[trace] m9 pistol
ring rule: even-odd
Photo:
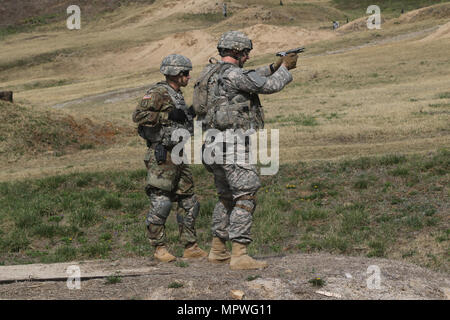
[[[276,56],[285,56],[291,53],[297,53],[295,54],[301,53],[305,51],[305,47],[301,47],[293,49],[286,51],[281,51],[277,53],[276,52]]]

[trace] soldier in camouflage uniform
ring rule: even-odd
[[[147,168],[146,192],[150,199],[150,208],[146,221],[150,242],[155,248],[155,258],[164,262],[169,262],[176,259],[166,248],[165,222],[171,210],[172,202],[178,202],[177,219],[180,231],[180,238],[185,246],[183,257],[188,258],[198,258],[207,256],[207,253],[198,247],[196,238],[195,221],[199,211],[199,203],[194,193],[193,178],[190,168],[185,164],[174,165],[169,152],[179,142],[171,140],[172,132],[177,129],[187,129],[193,135],[193,115],[192,108],[188,109],[180,89],[188,84],[190,77],[189,72],[192,68],[191,60],[181,55],[173,54],[163,59],[160,70],[166,77],[166,81],[159,82],[149,88],[134,112],[132,118],[137,125],[140,136],[146,139],[148,148],[144,161]]]
[[[223,34],[218,43],[218,49],[221,57],[220,66],[212,62],[204,68],[203,75],[214,67],[218,68],[217,74],[208,81],[208,102],[212,106],[207,108],[207,113],[203,120],[204,127],[214,128],[223,131],[227,129],[262,129],[264,125],[264,117],[258,94],[269,94],[281,91],[292,80],[292,76],[288,70],[296,67],[297,54],[290,54],[284,57],[280,57],[275,63],[253,70],[244,70],[243,65],[249,58],[249,54],[252,49],[252,42],[244,33],[237,31],[230,31]],[[205,164],[206,168],[214,174],[215,183],[219,196],[219,200],[213,211],[212,228],[213,238],[208,260],[213,263],[223,263],[230,262],[230,269],[258,269],[266,267],[267,263],[263,261],[258,261],[248,256],[246,248],[252,241],[250,233],[253,213],[256,205],[256,194],[261,185],[259,176],[254,165],[250,164],[215,164],[209,165]],[[231,255],[227,250],[225,244],[228,239],[232,242],[232,250]],[[246,159],[248,159],[248,143],[245,147]]]

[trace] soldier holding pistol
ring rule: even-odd
[[[277,61],[270,65],[253,70],[243,70],[244,63],[250,59],[250,52],[253,48],[251,40],[243,32],[237,31],[224,32],[219,41],[217,47],[222,61],[212,62],[206,66],[196,85],[201,83],[205,76],[210,76],[205,91],[207,95],[194,91],[194,101],[199,101],[204,97],[205,103],[198,106],[207,105],[203,114],[197,114],[202,121],[204,128],[213,128],[223,132],[229,129],[255,130],[262,129],[264,125],[264,116],[258,94],[269,94],[281,91],[292,79],[292,75],[288,70],[295,68],[297,60],[297,53],[289,53],[284,56],[280,56]],[[255,260],[247,254],[247,246],[253,241],[250,232],[256,204],[256,194],[261,185],[259,176],[253,164],[222,164],[214,163],[210,165],[205,164],[206,168],[214,174],[215,185],[218,193],[219,199],[213,211],[212,226],[213,238],[208,260],[213,263],[230,263],[230,269],[260,269],[267,266],[267,262]],[[232,241],[232,250],[231,255],[227,250],[225,241]],[[248,149],[246,144],[245,154],[248,159]]]

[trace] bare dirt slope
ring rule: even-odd
[[[436,31],[423,39],[421,40],[424,41],[428,41],[433,40],[450,38],[450,22],[449,22],[444,25],[440,26]]]
[[[79,265],[81,273],[81,290],[69,290],[64,276],[59,280],[33,280],[33,265],[22,266],[29,269],[31,280],[0,284],[0,299],[169,299],[232,299],[231,290],[241,290],[244,294],[243,300],[266,299],[295,300],[304,299],[449,299],[450,280],[448,275],[434,272],[411,264],[383,259],[374,259],[355,257],[334,256],[329,254],[295,254],[279,257],[266,258],[270,266],[264,270],[233,271],[226,265],[212,265],[205,260],[197,261],[184,260],[182,265],[180,257],[176,263],[164,264],[149,258],[135,259],[126,259],[118,261],[98,261],[83,263],[71,263],[48,265],[60,270],[54,274],[65,275],[68,265]],[[318,277],[325,281],[325,285],[321,287],[313,286],[309,281]],[[113,284],[108,282],[105,275],[120,276],[120,282]],[[378,267],[380,272],[380,279],[378,289],[375,272]],[[0,272],[5,279],[5,270],[11,267],[0,267]],[[168,288],[175,282],[183,286],[177,288]]]

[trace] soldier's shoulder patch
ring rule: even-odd
[[[243,72],[244,70],[240,68],[229,67],[224,71],[223,72],[222,76],[226,78],[234,79],[237,78],[241,77],[243,74]]]
[[[246,70],[246,73],[245,73],[252,82],[258,87],[263,87],[265,83],[267,80],[267,78],[260,75],[254,70]]]
[[[143,95],[145,96],[141,99],[144,100],[148,100],[152,99],[152,96],[149,94],[145,94],[147,95]]]

